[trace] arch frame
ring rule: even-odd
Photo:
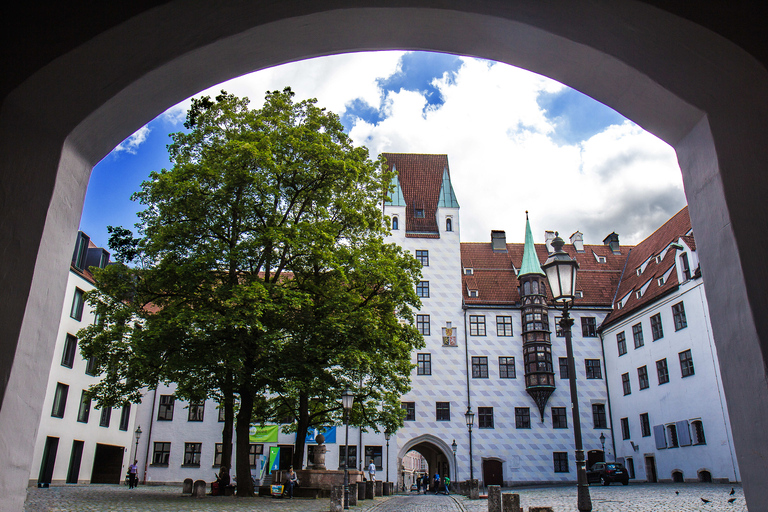
[[[0,313],[0,351],[14,356],[0,360],[0,458],[8,463],[0,482],[7,506],[20,509],[45,388],[44,378],[63,298],[69,247],[77,228],[91,167],[120,141],[178,100],[230,77],[288,61],[346,51],[395,48],[445,51],[499,60],[555,78],[611,106],[672,145],[677,151],[707,284],[710,310],[747,503],[768,502],[768,472],[750,453],[768,453],[768,441],[754,428],[768,412],[768,315],[768,272],[763,261],[768,218],[762,199],[768,191],[768,147],[761,138],[768,130],[768,69],[726,39],[698,25],[651,6],[627,0],[607,2],[557,0],[544,3],[533,0],[333,0],[313,3],[290,0],[279,3],[229,2],[224,5],[173,0],[129,18],[46,64],[5,97],[0,110],[0,245],[7,271],[0,275],[6,306]]]
[[[453,452],[451,446],[449,444],[439,437],[431,434],[423,434],[407,441],[398,451],[397,459],[401,459],[410,451],[415,450],[415,447],[421,444],[430,444],[432,445],[443,454],[448,461],[451,476],[456,474],[456,467],[454,463]]]

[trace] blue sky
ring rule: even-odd
[[[686,204],[679,169],[673,150],[611,109],[578,92],[549,79],[505,64],[454,55],[420,52],[377,52],[340,55],[293,63],[246,75],[199,93],[214,95],[221,89],[250,98],[253,108],[261,105],[265,91],[291,86],[299,99],[317,98],[318,104],[338,114],[355,143],[367,146],[373,158],[381,152],[447,153],[455,191],[461,206],[461,236],[463,241],[488,241],[492,229],[506,230],[509,241],[523,241],[524,211],[529,209],[535,240],[542,243],[544,230],[559,230],[565,237],[577,230],[583,231],[585,243],[598,243],[613,230],[620,234],[622,243],[637,243]],[[151,171],[169,167],[166,150],[170,132],[181,131],[188,100],[169,109],[123,142],[93,169],[80,226],[98,245],[107,246],[107,224],[132,228],[141,205],[129,199]]]

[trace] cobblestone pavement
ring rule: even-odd
[[[145,511],[160,512],[181,511],[190,512],[324,512],[329,510],[329,499],[307,499],[281,500],[266,498],[241,499],[230,497],[209,497],[197,499],[181,495],[179,487],[142,486],[132,491],[123,486],[91,485],[44,489],[30,488],[25,508],[27,512],[141,512]],[[741,486],[735,486],[735,495],[729,496],[732,485],[716,484],[630,484],[629,486],[613,485],[606,487],[591,485],[590,490],[594,512],[634,512],[747,511]],[[462,496],[426,495],[413,494],[360,501],[351,511],[364,512],[487,512],[487,500],[471,501]],[[576,512],[576,490],[574,486],[559,487],[524,488],[504,491],[518,493],[525,511],[531,506],[551,506],[555,512]],[[737,499],[731,505],[726,501],[732,497]],[[701,498],[708,499],[709,503],[702,502]]]

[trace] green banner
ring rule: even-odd
[[[250,428],[249,439],[251,443],[274,443],[278,442],[278,433],[279,425],[271,425],[273,426],[253,427]]]

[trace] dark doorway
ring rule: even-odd
[[[655,462],[655,457],[651,456],[646,456],[645,459],[646,472],[647,482],[652,483],[657,483],[657,478]]]
[[[78,483],[79,474],[81,463],[84,441],[74,440],[73,442],[68,473],[66,482],[75,484]]]
[[[492,485],[497,485],[502,486],[503,484],[502,462],[497,460],[483,460],[483,478],[485,486]]]
[[[46,439],[40,470],[38,481],[38,487],[47,487],[51,484],[55,462],[59,440],[59,438],[49,436]]]
[[[698,478],[700,482],[705,483],[711,483],[712,481],[712,477],[710,472],[706,470],[701,470],[698,474]]]
[[[91,483],[112,484],[119,484],[122,470],[124,447],[111,445],[97,444],[95,453],[91,479]]]
[[[587,463],[586,467],[591,468],[595,463],[600,462],[605,462],[605,456],[603,450],[589,450],[587,454]]]
[[[292,445],[279,445],[280,450],[279,453],[279,470],[289,470],[292,465],[293,458],[294,446]]]

